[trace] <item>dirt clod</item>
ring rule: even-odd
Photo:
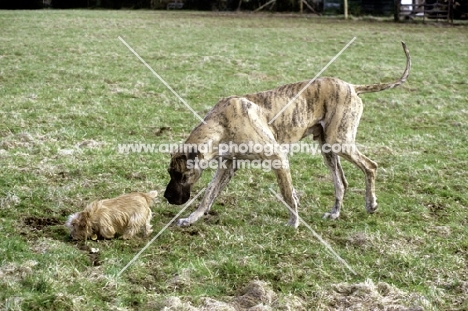
[[[62,224],[62,222],[56,218],[50,217],[41,217],[29,216],[23,219],[24,224],[33,229],[39,231],[44,229],[45,227],[58,225]]]

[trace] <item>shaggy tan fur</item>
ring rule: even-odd
[[[75,240],[81,240],[103,238],[110,239],[119,234],[124,239],[131,239],[142,230],[146,238],[152,231],[150,222],[152,215],[150,207],[158,194],[157,190],[146,193],[137,192],[122,195],[111,199],[97,200],[91,203],[81,212],[76,213],[70,216],[66,225],[71,230],[71,237]]]

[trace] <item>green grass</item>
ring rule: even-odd
[[[301,301],[305,310],[338,310],[335,286],[342,283],[357,284],[369,280],[386,283],[403,292],[402,305],[416,304],[428,310],[468,309],[468,177],[467,168],[468,39],[466,26],[429,25],[263,15],[233,15],[137,11],[46,11],[0,11],[0,165],[2,171],[0,181],[0,306],[10,310],[142,310],[163,308],[167,297],[173,296],[198,307],[206,296],[227,302],[252,280],[265,281],[278,296],[277,309],[292,295]],[[285,208],[270,194],[269,188],[277,189],[274,175],[260,170],[240,171],[214,205],[212,214],[189,228],[169,227],[120,278],[114,277],[148,241],[97,241],[83,245],[70,241],[64,224],[69,214],[81,210],[90,201],[133,191],[163,190],[168,180],[169,155],[158,153],[117,153],[117,144],[139,142],[156,144],[182,142],[198,121],[175,97],[117,38],[121,35],[202,117],[221,97],[258,91],[313,77],[354,35],[358,39],[322,74],[358,84],[390,81],[400,76],[406,61],[399,41],[406,41],[414,61],[409,81],[397,89],[362,96],[365,106],[357,139],[365,153],[379,164],[377,187],[379,211],[367,216],[364,206],[364,178],[359,170],[347,163],[343,164],[350,186],[339,221],[329,221],[319,218],[333,203],[333,186],[321,157],[297,154],[290,158],[294,183],[301,196],[300,214],[358,273],[357,277],[336,261],[303,225],[296,231],[284,225],[289,217]],[[157,232],[181,209],[161,201],[154,207],[153,227]],[[197,192],[208,184],[213,171],[207,171],[192,191]],[[89,247],[99,248],[98,263],[89,253]]]

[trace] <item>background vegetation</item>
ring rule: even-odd
[[[99,0],[49,0],[45,1],[41,0],[3,0],[0,4],[0,9],[32,9],[51,8],[60,9],[83,8],[96,8],[119,9],[123,8],[132,9],[166,9],[169,2],[183,2],[183,9],[200,10],[219,10],[223,11],[228,10],[233,11],[238,9],[240,1],[242,10],[253,10],[268,2],[270,0],[261,0],[257,1],[247,0],[186,0],[182,1],[178,0]],[[276,0],[274,6],[276,11],[299,11],[299,1],[292,0]],[[309,4],[315,7],[316,3],[311,0]]]
[[[331,18],[296,18],[265,15],[233,15],[135,11],[0,11],[0,231],[0,305],[6,310],[138,310],[159,309],[179,301],[176,311],[214,301],[231,302],[253,281],[263,282],[274,294],[268,300],[255,301],[271,308],[287,310],[388,309],[393,305],[400,310],[466,310],[468,306],[468,227],[467,166],[468,38],[465,26],[407,25],[370,21],[343,21]],[[157,144],[182,141],[199,121],[117,40],[120,35],[202,116],[223,96],[254,92],[313,77],[355,35],[358,40],[323,73],[357,84],[392,80],[401,75],[405,62],[400,40],[407,42],[414,62],[409,81],[395,90],[363,95],[365,108],[357,139],[363,151],[379,164],[377,183],[379,211],[367,216],[364,206],[364,180],[361,172],[347,163],[343,164],[350,186],[339,221],[321,220],[321,216],[333,203],[333,185],[320,156],[297,154],[291,158],[293,179],[301,198],[300,214],[359,274],[350,274],[302,225],[297,231],[285,226],[289,214],[267,189],[277,189],[273,172],[240,170],[207,217],[188,228],[169,227],[121,277],[116,275],[148,241],[144,240],[114,240],[80,243],[70,241],[64,223],[70,214],[80,210],[90,201],[133,191],[163,190],[168,180],[169,155],[158,153],[118,153],[117,144],[139,142]],[[153,227],[157,233],[181,208],[160,200],[154,209]],[[194,194],[206,186],[213,172],[208,170],[194,189]]]

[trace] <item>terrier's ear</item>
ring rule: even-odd
[[[83,212],[81,212],[81,214],[78,220],[78,226],[81,228],[86,228],[87,226],[88,220],[90,215],[89,212],[85,211]]]

